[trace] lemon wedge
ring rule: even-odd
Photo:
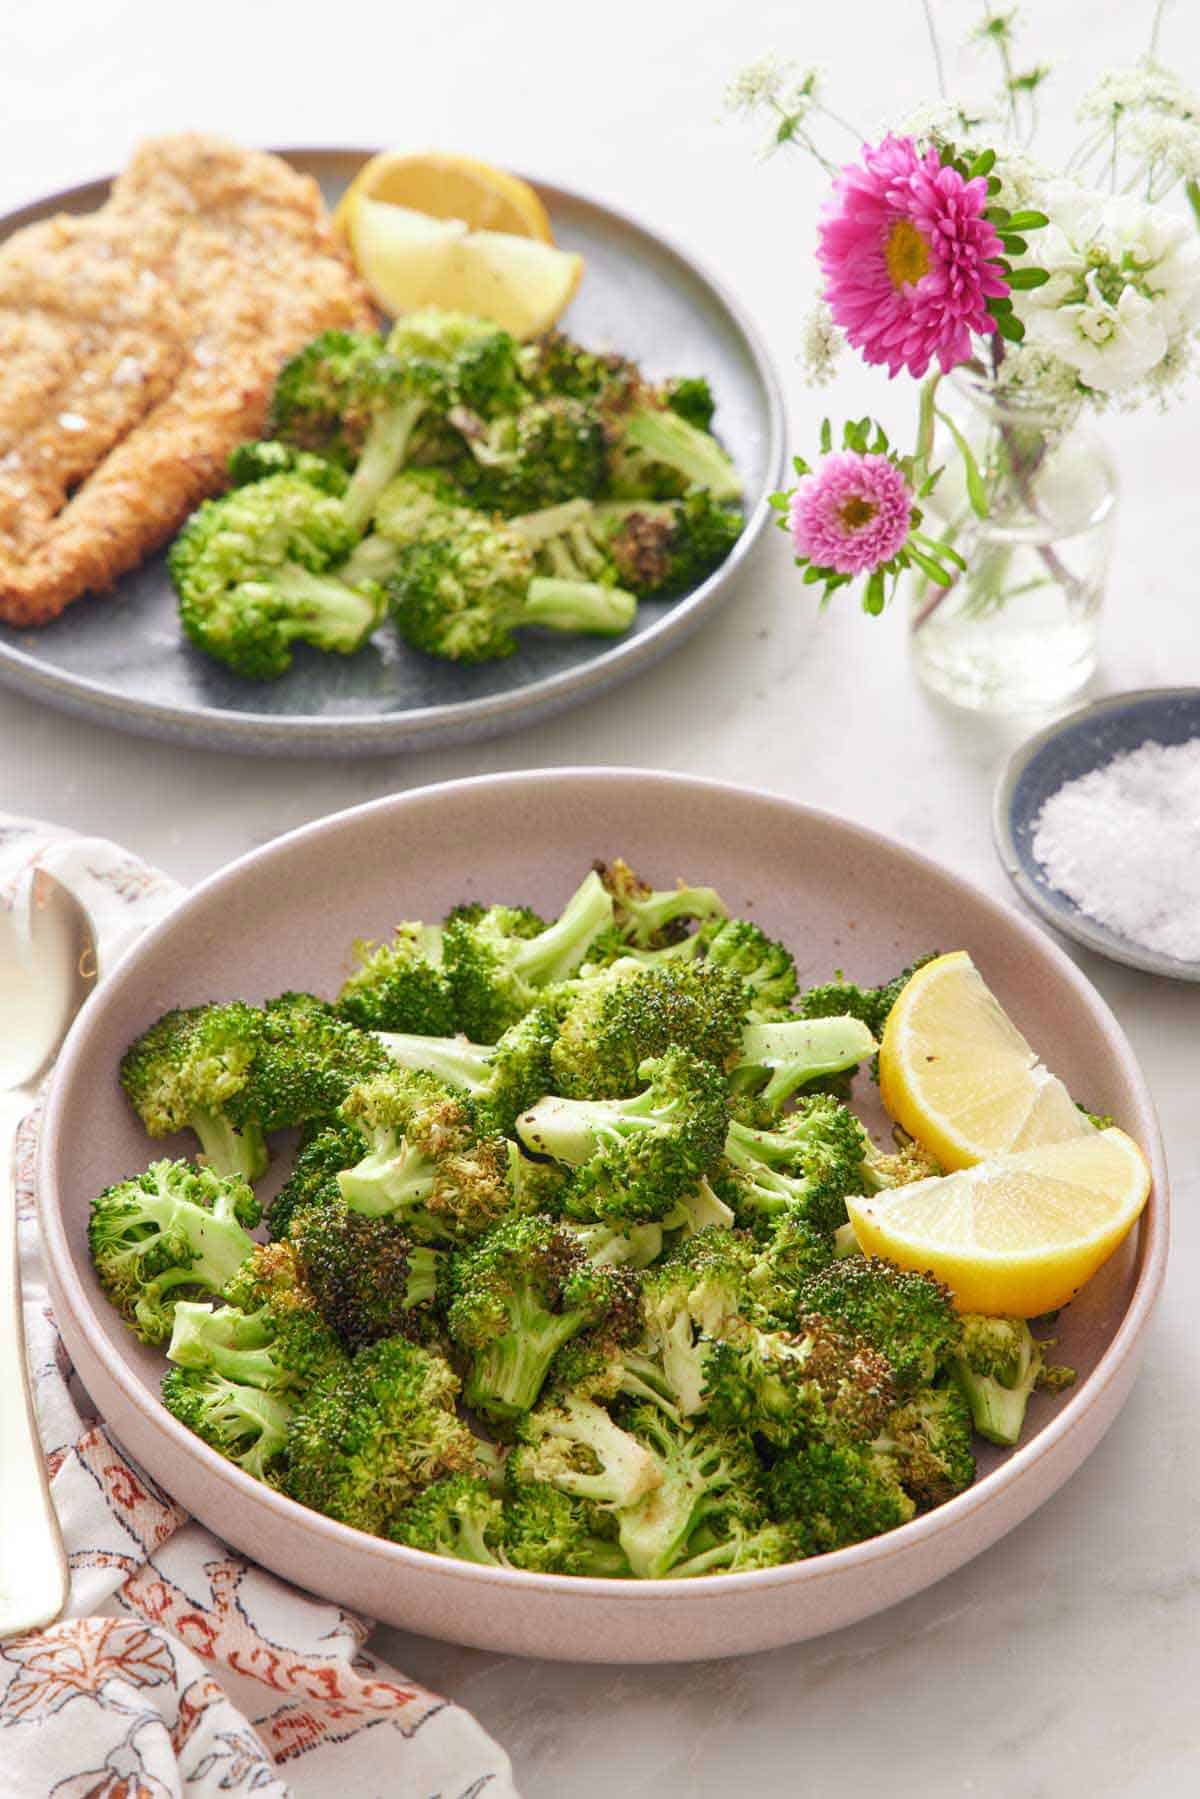
[[[932,1272],[952,1289],[959,1309],[992,1315],[1037,1316],[1066,1304],[1116,1250],[1138,1218],[1150,1191],[1150,1173],[1139,1148],[1124,1132],[1113,1128],[996,1157],[954,1173],[846,1201],[859,1248],[909,1269]]]
[[[420,211],[360,198],[351,219],[351,246],[361,275],[380,306],[394,317],[429,306],[490,320],[519,338],[529,338],[549,329],[569,304],[582,276],[582,258],[530,238],[490,231],[471,231],[459,220],[437,220]]]
[[[410,153],[387,151],[372,157],[356,175],[334,212],[334,222],[350,235],[352,215],[360,199],[365,198],[408,208],[440,220],[458,220],[469,229],[497,231],[536,239],[548,244],[554,242],[547,210],[533,188],[519,177],[479,160],[455,153],[429,151]]]
[[[1094,1134],[1094,1126],[1075,1105],[1061,1080],[1044,1067],[983,980],[965,950],[938,957],[919,969],[902,989],[888,1017],[881,1040],[878,1081],[884,1106],[906,1131],[934,1153],[947,1169],[962,1169],[993,1155]]]

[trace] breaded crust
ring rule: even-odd
[[[104,590],[172,535],[200,501],[223,487],[228,453],[241,440],[261,434],[274,377],[286,357],[324,328],[372,328],[377,322],[371,303],[331,225],[316,184],[273,156],[196,133],[146,142],[135,154],[103,209],[82,218],[60,217],[29,226],[0,247],[0,618],[18,626],[45,623],[86,591]]]

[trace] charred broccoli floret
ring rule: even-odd
[[[620,857],[607,864],[597,864],[597,872],[613,899],[615,924],[624,942],[636,949],[659,949],[675,941],[685,932],[687,922],[728,918],[728,911],[719,894],[712,888],[679,884],[672,889],[655,890],[642,880]]]
[[[450,1033],[455,1025],[454,1007],[448,978],[442,963],[442,934],[439,928],[412,922],[397,924],[390,942],[379,944],[361,940],[353,945],[358,966],[343,984],[335,1005],[339,1014],[360,1029],[417,1033],[438,1036]]]
[[[488,423],[460,407],[451,417],[465,439],[468,455],[455,462],[455,473],[475,506],[511,515],[551,506],[578,496],[592,497],[600,492],[607,478],[607,446],[604,428],[594,409],[583,401],[559,393],[535,400]]]
[[[310,1205],[330,1203],[341,1196],[336,1183],[337,1175],[362,1157],[362,1137],[354,1126],[336,1119],[333,1123],[315,1122],[302,1137],[299,1151],[290,1176],[267,1206],[266,1220],[271,1238],[278,1239],[288,1236],[293,1217]]]
[[[640,1357],[635,1373],[656,1393],[664,1396],[681,1419],[703,1410],[707,1359],[712,1339],[742,1332],[756,1307],[751,1283],[756,1251],[752,1239],[740,1231],[711,1227],[684,1241],[659,1263],[644,1272],[642,1284],[642,1333],[634,1346]]]
[[[361,1350],[343,1368],[319,1380],[290,1420],[282,1486],[296,1500],[341,1522],[377,1535],[385,1533],[393,1517],[414,1495],[444,1476],[481,1472],[475,1437],[454,1411],[459,1383],[448,1362],[403,1338],[392,1337]]]
[[[547,1482],[528,1479],[515,1483],[503,1506],[503,1539],[506,1561],[513,1566],[536,1572],[565,1573],[597,1577],[627,1577],[631,1570],[616,1540],[602,1533],[612,1528],[609,1518],[595,1505],[574,1497]]]
[[[322,1317],[303,1282],[293,1247],[286,1242],[257,1246],[224,1290],[228,1303],[217,1309],[192,1300],[176,1304],[167,1357],[179,1366],[197,1370],[211,1370],[232,1381],[289,1396],[307,1390],[321,1376],[345,1363],[344,1350]]]
[[[962,1324],[949,1289],[931,1275],[903,1269],[877,1258],[854,1256],[835,1261],[803,1283],[798,1297],[804,1309],[841,1320],[884,1354],[891,1364],[901,1396],[930,1383],[958,1352],[962,1339]]]
[[[1025,1319],[968,1314],[962,1317],[962,1338],[950,1366],[971,1413],[975,1430],[988,1441],[1009,1447],[1019,1442],[1029,1398],[1036,1389],[1057,1392],[1075,1382],[1075,1370],[1045,1363],[1044,1345],[1036,1341]]]
[[[87,1230],[91,1260],[107,1296],[136,1335],[147,1344],[164,1343],[170,1335],[177,1301],[219,1294],[256,1247],[247,1230],[259,1222],[260,1208],[250,1188],[237,1177],[222,1177],[210,1168],[196,1168],[187,1162],[162,1160],[152,1164],[144,1173],[106,1188],[92,1203]]]
[[[768,1523],[761,1495],[762,1479],[759,1461],[748,1444],[702,1420],[689,1427],[676,1425],[657,1407],[635,1406],[628,1416],[628,1432],[651,1454],[659,1479],[638,1499],[617,1506],[618,1540],[634,1574],[642,1578],[665,1578],[688,1560],[691,1543],[701,1529],[707,1530],[705,1571],[723,1565],[714,1552],[717,1541],[728,1544],[728,1561],[732,1561],[743,1538]]]
[[[786,1448],[798,1441],[819,1438],[833,1442],[867,1442],[879,1432],[895,1403],[895,1389],[888,1360],[838,1322],[809,1314],[794,1333],[745,1328],[733,1336],[710,1344],[705,1359],[705,1408],[714,1425],[728,1432],[759,1436],[775,1447]]]
[[[416,1242],[391,1218],[366,1218],[347,1206],[336,1189],[323,1202],[301,1207],[291,1219],[290,1239],[305,1284],[321,1314],[341,1342],[350,1352],[388,1336],[401,1335],[424,1341],[433,1335],[441,1251]]]
[[[970,1408],[959,1387],[952,1385],[920,1388],[890,1415],[873,1446],[894,1460],[901,1485],[921,1508],[940,1505],[972,1484],[976,1470],[972,1441],[972,1418]]]
[[[819,1094],[807,1098],[769,1130],[757,1130],[733,1120],[729,1127],[718,1191],[731,1205],[739,1224],[751,1229],[770,1230],[785,1213],[802,1217],[820,1234],[832,1234],[846,1219],[845,1196],[860,1190],[862,1157],[868,1140],[862,1127],[847,1107],[827,1095]]]
[[[805,1556],[830,1552],[884,1533],[912,1520],[917,1506],[901,1484],[896,1460],[867,1444],[841,1443],[818,1440],[800,1445],[772,1465],[764,1477],[768,1503],[774,1518],[794,1526],[800,1551]]]
[[[342,1119],[356,1127],[366,1145],[366,1154],[336,1177],[340,1191],[349,1208],[370,1218],[391,1217],[421,1241],[454,1242],[480,1235],[509,1210],[508,1146],[501,1134],[480,1132],[470,1103],[428,1075],[393,1066],[353,1089],[340,1110]]]
[[[554,1355],[576,1333],[601,1324],[623,1337],[636,1326],[637,1282],[625,1268],[591,1262],[572,1235],[548,1217],[536,1216],[507,1219],[475,1246],[456,1255],[450,1270],[451,1299],[446,1319],[451,1337],[470,1357],[463,1395],[471,1406],[500,1422],[514,1417],[535,1404]]]
[[[526,1148],[567,1164],[575,1171],[565,1199],[565,1211],[573,1217],[612,1220],[661,1220],[713,1165],[721,1151],[728,1119],[722,1071],[683,1049],[673,1048],[660,1058],[642,1064],[638,1077],[646,1084],[641,1092],[628,1099],[593,1101],[547,1096],[520,1116],[517,1129]]]

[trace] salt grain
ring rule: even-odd
[[[1082,912],[1133,943],[1183,961],[1200,961],[1200,736],[1174,746],[1148,741],[1059,788],[1044,804],[1035,822],[1032,851],[1050,883],[1073,900]]]

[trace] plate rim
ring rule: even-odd
[[[130,1404],[212,1474],[233,1483],[233,1492],[268,1506],[283,1505],[286,1516],[328,1542],[368,1546],[390,1566],[420,1568],[475,1587],[534,1593],[651,1602],[671,1596],[676,1607],[714,1592],[729,1594],[822,1582],[851,1567],[873,1566],[920,1549],[931,1536],[954,1530],[1024,1480],[1076,1430],[1131,1361],[1135,1373],[1143,1334],[1164,1284],[1170,1240],[1169,1178],[1157,1112],[1139,1061],[1113,1009],[1071,957],[1023,913],[927,855],[872,827],[765,788],[670,771],[614,765],[574,765],[546,770],[534,767],[431,783],[325,814],[239,856],[187,891],[181,902],[133,943],[109,974],[106,986],[124,979],[177,923],[182,909],[238,880],[245,869],[335,825],[387,810],[400,811],[467,790],[569,785],[583,780],[613,783],[644,782],[779,808],[781,817],[834,825],[867,844],[885,848],[952,886],[966,899],[998,917],[1050,961],[1122,1052],[1133,1090],[1153,1131],[1146,1149],[1152,1175],[1151,1196],[1139,1224],[1138,1272],[1121,1322],[1093,1369],[1059,1412],[1004,1461],[955,1498],[898,1528],[838,1551],[770,1568],[707,1576],[703,1581],[640,1580],[546,1574],[462,1563],[378,1538],[314,1512],[259,1482],[198,1439],[161,1407],[124,1361],[111,1359],[94,1309],[78,1277],[58,1198],[57,1139],[66,1122],[60,1117],[68,1079],[86,1049],[94,1008],[84,1008],[69,1033],[51,1078],[38,1139],[36,1184],[38,1209],[52,1280],[70,1304],[71,1322]]]
[[[1016,844],[1013,804],[1020,779],[1050,744],[1090,718],[1098,719],[1149,702],[1157,704],[1188,698],[1200,705],[1200,684],[1182,684],[1159,688],[1139,688],[1106,695],[1076,707],[1032,735],[1011,754],[999,776],[993,796],[992,831],[998,857],[1012,885],[1037,916],[1057,932],[1110,961],[1170,980],[1192,983],[1200,982],[1200,961],[1182,961],[1136,944],[1083,913],[1067,894],[1060,895],[1073,909],[1062,913],[1047,896],[1061,892],[1048,881],[1030,874]]]
[[[615,683],[646,669],[688,636],[727,596],[727,591],[760,539],[771,514],[767,496],[783,480],[786,467],[788,418],[779,369],[754,318],[714,271],[670,235],[593,193],[522,173],[541,196],[592,210],[615,222],[623,233],[645,236],[682,266],[719,304],[739,334],[765,398],[765,488],[747,511],[744,529],[723,564],[639,635],[604,648],[582,665],[547,675],[504,693],[395,712],[327,717],[227,710],[210,706],[181,707],[144,698],[132,699],[85,675],[63,673],[13,642],[0,641],[0,684],[72,713],[139,734],[221,750],[303,755],[317,752],[354,755],[417,749],[499,733],[593,698]],[[92,189],[112,185],[112,173],[73,184],[0,213],[0,241]],[[334,157],[365,160],[378,152],[358,146],[323,144],[269,149],[306,175],[303,159]]]

